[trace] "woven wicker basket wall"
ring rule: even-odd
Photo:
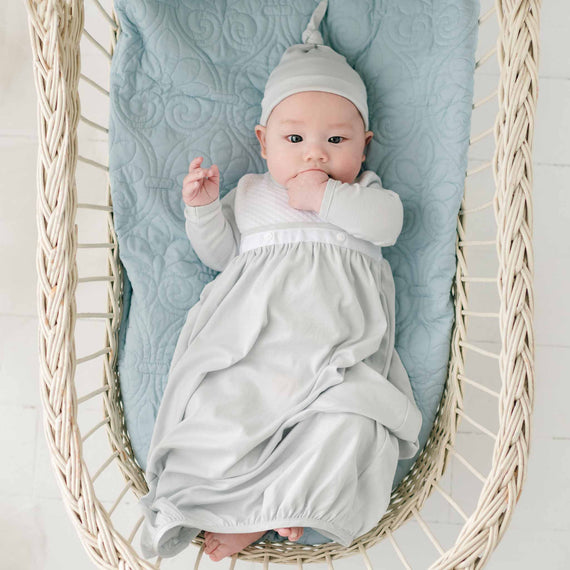
[[[309,547],[288,543],[252,545],[232,558],[231,569],[242,560],[262,562],[264,568],[277,563],[304,565],[318,561],[333,569],[336,560],[356,554],[353,567],[373,568],[372,559],[384,560],[389,548],[398,568],[483,568],[507,528],[526,475],[534,390],[532,206],[532,137],[538,86],[539,0],[500,0],[481,12],[480,26],[497,26],[496,42],[477,60],[474,111],[488,115],[489,127],[471,138],[469,171],[457,228],[457,271],[454,285],[455,315],[448,380],[431,436],[414,466],[393,494],[389,509],[378,526],[346,548],[331,544]],[[147,490],[143,474],[135,461],[125,429],[116,371],[117,337],[122,305],[122,280],[107,173],[108,70],[119,29],[109,0],[27,0],[38,102],[39,139],[37,220],[39,237],[37,254],[41,384],[45,431],[61,492],[80,538],[95,564],[101,568],[143,569],[160,568],[161,560],[145,561],[138,552],[138,534],[142,520],[134,503]],[[422,509],[437,499],[449,510],[455,531],[443,547]],[[459,452],[457,435],[460,423],[487,440],[487,456],[482,462],[472,448]],[[406,534],[413,527],[433,546],[432,557],[416,561],[415,541]],[[204,551],[201,535],[194,541],[195,569],[199,566]],[[477,408],[493,409],[492,426],[482,424]],[[90,21],[108,28],[103,38],[90,31]],[[476,266],[489,267],[496,265],[496,275],[477,275]],[[495,59],[501,73],[485,73],[485,66]],[[490,350],[476,338],[492,339],[499,350]],[[480,380],[470,376],[470,365],[485,372]],[[453,493],[448,480],[451,465],[454,479]],[[478,85],[488,90],[477,99]],[[480,236],[491,228],[493,235]]]

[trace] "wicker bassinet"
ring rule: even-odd
[[[458,218],[456,247],[457,269],[454,285],[455,315],[448,380],[433,429],[424,450],[392,496],[389,510],[377,526],[346,549],[334,543],[308,547],[288,542],[252,545],[231,558],[230,569],[244,561],[262,562],[264,568],[277,563],[304,565],[318,561],[333,569],[336,560],[355,555],[348,567],[372,569],[372,559],[382,568],[483,568],[506,530],[525,481],[534,393],[533,272],[532,231],[532,140],[537,91],[539,0],[497,0],[496,6],[483,6],[479,26],[496,26],[496,38],[476,62],[474,112],[488,119],[489,128],[471,138],[464,198]],[[108,72],[119,28],[110,0],[85,0],[28,0],[39,115],[38,201],[37,208],[41,386],[45,431],[61,492],[80,538],[95,564],[101,568],[142,569],[160,568],[161,560],[147,561],[138,552],[138,533],[142,520],[135,502],[146,490],[145,476],[135,461],[124,425],[116,371],[118,330],[122,305],[122,274],[114,228],[107,167]],[[200,534],[194,541],[195,569],[203,559],[203,540]],[[107,25],[107,38],[97,39],[88,26],[95,22]],[[437,521],[447,519],[445,538],[437,538]],[[465,447],[457,427],[471,433]],[[492,61],[498,62],[500,73],[487,72]],[[431,553],[419,547],[422,539],[430,544]],[[477,277],[479,267],[489,273]]]

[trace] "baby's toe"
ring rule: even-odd
[[[295,541],[299,539],[302,535],[303,533],[303,529],[301,528],[295,527],[291,529],[291,532],[289,536],[289,540],[291,541]]]
[[[210,537],[210,539],[206,544],[204,551],[206,554],[211,555],[216,549],[220,544],[218,540],[215,539]]]
[[[216,551],[209,555],[210,559],[215,562],[217,562],[225,558],[225,555],[221,553],[219,547]]]
[[[217,541],[216,540],[216,545],[209,554],[210,559],[215,562],[219,561],[227,556],[227,546]]]
[[[289,528],[278,528],[274,530],[276,530],[280,536],[287,537],[290,535],[291,529]]]

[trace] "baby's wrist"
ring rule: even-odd
[[[197,200],[188,202],[185,200],[183,200],[186,206],[189,207],[193,207],[193,208],[206,206],[212,204],[217,201],[219,197],[215,198],[209,202],[205,202],[202,200]]]
[[[198,223],[203,220],[207,220],[212,213],[217,212],[220,208],[220,203],[219,198],[210,203],[198,206],[192,206],[185,203],[184,210],[184,215],[187,220],[193,223]]]

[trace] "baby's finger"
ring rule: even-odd
[[[201,179],[206,178],[211,180],[215,180],[217,176],[219,179],[219,173],[217,169],[211,168],[208,169],[201,169],[201,171],[199,175],[195,175],[197,176],[193,179]]]
[[[196,192],[202,187],[204,183],[200,180],[194,180],[190,182],[189,182],[182,187],[183,188],[190,188],[191,192]]]
[[[192,187],[193,187],[200,184],[200,182],[195,180],[184,180],[183,184],[183,188]]]
[[[203,185],[203,181],[199,179],[197,180],[185,180],[183,184],[183,189],[190,188],[195,189],[200,187]]]
[[[220,175],[218,167],[216,164],[212,165],[208,171],[208,177],[214,181],[219,181],[219,177]]]
[[[200,180],[207,176],[207,171],[204,169],[196,169],[188,174],[184,179],[183,183],[199,180]]]
[[[189,171],[191,171],[196,168],[199,167],[200,163],[203,161],[203,157],[195,157],[191,162],[189,166]]]

